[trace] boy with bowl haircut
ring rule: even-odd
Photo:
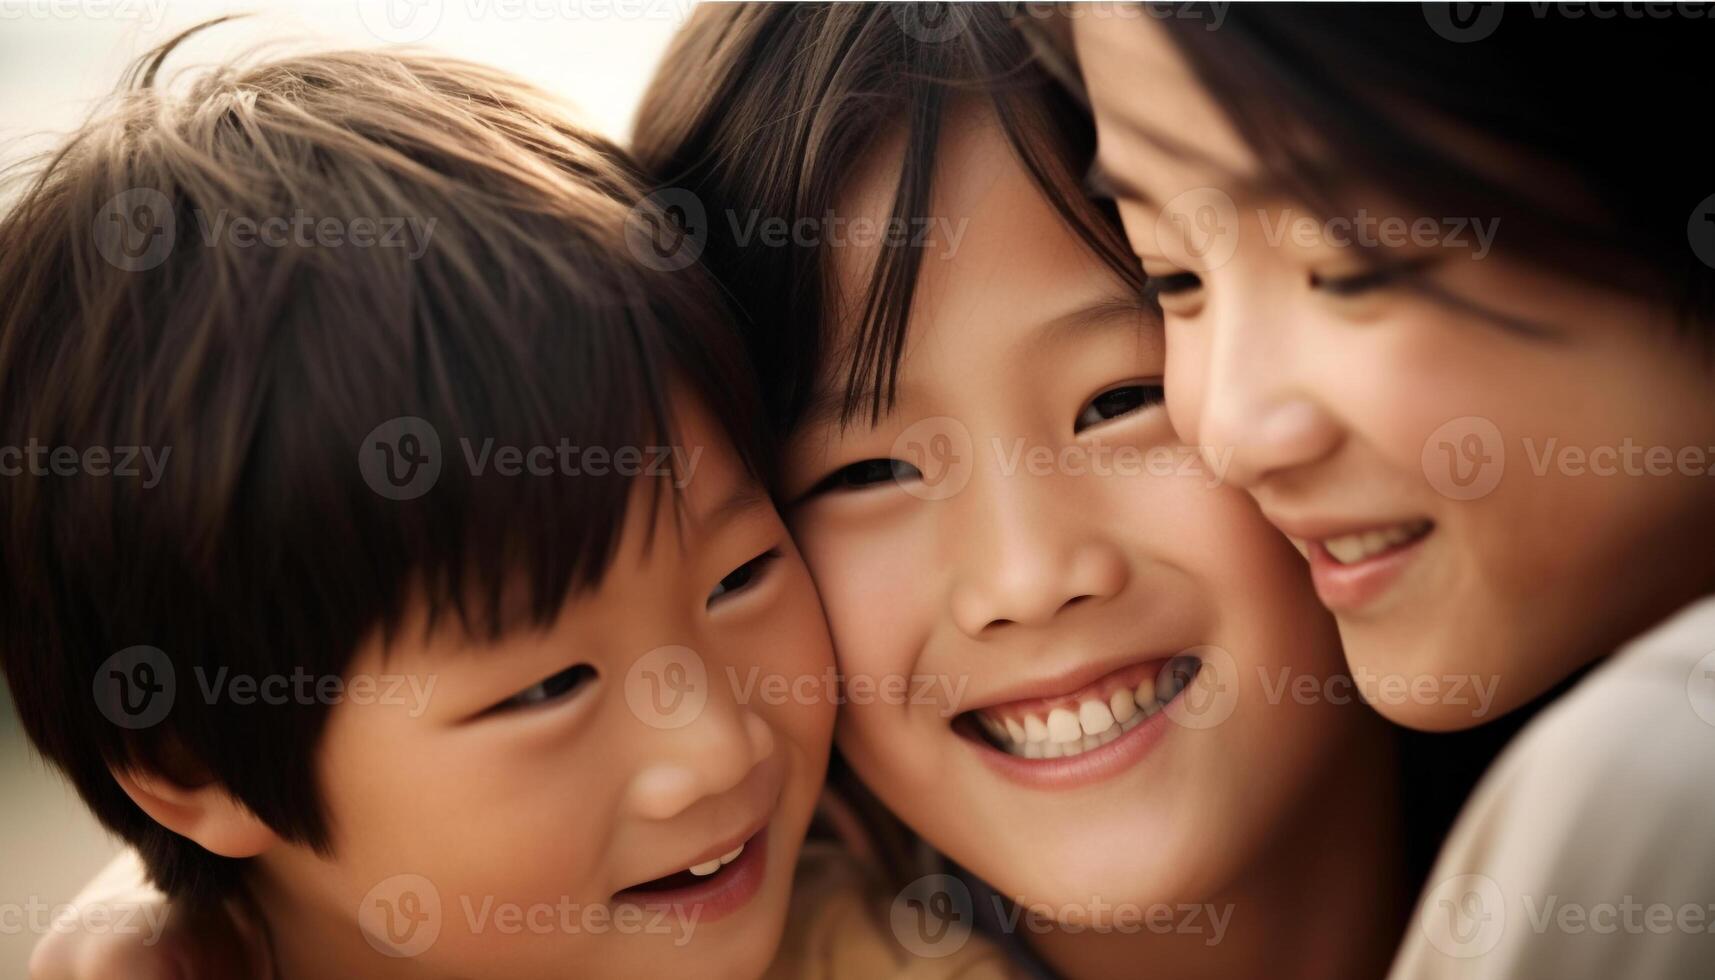
[[[255,949],[257,976],[759,976],[773,957],[829,749],[831,703],[746,701],[718,681],[730,668],[818,676],[832,661],[816,593],[760,482],[751,377],[699,269],[664,271],[628,246],[627,215],[644,193],[617,149],[566,124],[552,101],[498,71],[425,55],[344,52],[218,68],[176,94],[156,79],[175,41],[143,58],[114,106],[47,160],[0,222],[0,445],[41,447],[41,464],[0,483],[0,658],[26,731],[183,914],[235,919]],[[607,449],[615,463],[599,474],[536,450],[566,444]],[[147,447],[161,466],[149,484],[115,462]]]

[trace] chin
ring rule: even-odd
[[[1413,730],[1436,733],[1460,731],[1486,724],[1517,706],[1507,701],[1506,675],[1517,671],[1505,667],[1509,657],[1493,631],[1469,635],[1441,632],[1427,634],[1417,631],[1409,637],[1393,638],[1392,634],[1371,629],[1357,630],[1341,626],[1348,664],[1364,702],[1385,720]],[[1432,684],[1422,694],[1412,684]],[[1458,651],[1456,658],[1446,655],[1449,649]]]

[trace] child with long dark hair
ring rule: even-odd
[[[1218,31],[1135,7],[1076,7],[1066,21],[1102,143],[1094,182],[1114,198],[1167,325],[1169,412],[1180,435],[1231,457],[1229,474],[1306,553],[1320,598],[1335,613],[1353,672],[1398,680],[1421,697],[1368,697],[1388,717],[1430,731],[1470,727],[1590,673],[1523,733],[1477,791],[1434,872],[1396,976],[1699,976],[1715,961],[1715,840],[1705,830],[1715,806],[1715,606],[1703,598],[1715,590],[1715,374],[1709,359],[1715,319],[1715,141],[1705,98],[1712,29],[1703,7],[1234,5]],[[1469,689],[1484,680],[1496,690],[1492,711],[1474,712]]]

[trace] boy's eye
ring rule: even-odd
[[[594,668],[586,664],[578,664],[550,676],[496,705],[494,711],[533,707],[561,700],[597,676]]]
[[[818,483],[811,491],[811,495],[827,491],[863,489],[885,483],[910,480],[920,475],[916,466],[902,460],[882,458],[864,460],[843,466]]]
[[[771,549],[746,562],[727,575],[711,590],[707,602],[710,606],[721,599],[743,591],[756,583],[774,561],[780,557],[779,549]]]
[[[1145,383],[1133,382],[1106,390],[1095,397],[1082,409],[1074,423],[1074,431],[1079,432],[1103,422],[1118,418],[1146,408],[1164,403],[1164,387],[1159,383]]]

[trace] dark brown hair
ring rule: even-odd
[[[814,380],[827,368],[830,261],[826,245],[773,247],[735,234],[759,218],[798,222],[831,214],[839,194],[878,142],[899,127],[905,134],[904,162],[893,203],[893,220],[903,223],[927,214],[943,120],[954,100],[969,95],[992,108],[1013,148],[1045,197],[1086,245],[1122,279],[1140,289],[1141,279],[1114,211],[1082,194],[1082,177],[1094,153],[1094,131],[1078,105],[1038,67],[1027,44],[996,5],[765,3],[700,5],[676,38],[638,111],[633,151],[660,185],[693,193],[708,214],[704,258],[730,294],[763,383],[769,421],[776,436],[790,431],[806,408]],[[891,396],[923,251],[905,243],[885,246],[863,298],[847,378],[844,416],[879,411]]]
[[[1715,26],[1707,16],[1680,16],[1642,10],[1611,17],[1584,10],[1504,4],[1243,3],[1228,5],[1218,31],[1189,9],[1156,19],[1257,157],[1266,182],[1327,215],[1351,215],[1377,187],[1424,214],[1474,216],[1499,220],[1498,249],[1566,276],[1593,281],[1675,308],[1683,327],[1715,340],[1715,252],[1700,257],[1688,237],[1715,232],[1697,221],[1715,187],[1715,132],[1705,98]],[[1114,21],[1115,31],[1138,30],[1142,16]],[[1173,133],[1148,134],[1171,143]]]
[[[502,72],[438,57],[363,51],[311,55],[207,70],[178,91],[155,78],[177,40],[144,57],[112,105],[53,155],[27,169],[22,195],[0,222],[0,447],[153,448],[166,458],[157,485],[119,475],[109,464],[26,470],[0,478],[0,658],[27,732],[106,824],[139,849],[154,880],[171,895],[195,901],[229,893],[244,863],[213,855],[155,824],[118,788],[109,768],[167,768],[186,758],[287,839],[326,849],[330,830],[317,788],[315,751],[328,703],[244,703],[203,696],[199,672],[338,678],[366,637],[394,634],[407,603],[426,599],[433,621],[453,617],[478,636],[553,620],[571,592],[597,584],[612,558],[637,474],[507,476],[466,462],[467,446],[671,446],[669,385],[680,384],[722,419],[749,466],[761,466],[753,380],[711,284],[695,269],[661,270],[628,247],[627,220],[642,193],[634,167],[615,147],[570,125],[557,103]],[[363,469],[376,434],[401,417],[439,438],[439,477],[414,495],[386,494]],[[103,665],[151,647],[176,674],[164,716],[129,725],[103,695]],[[266,242],[231,230],[241,218],[266,226],[302,215],[312,220]],[[380,226],[391,219],[417,221],[413,248],[386,247]],[[502,590],[525,584],[526,609],[502,609]]]
[[[991,108],[1015,152],[1046,199],[1090,250],[1130,286],[1141,291],[1142,279],[1112,207],[1084,196],[1081,181],[1094,153],[1094,131],[1080,107],[1037,66],[1030,49],[996,5],[938,5],[932,21],[919,4],[701,4],[675,39],[642,102],[635,125],[634,152],[667,201],[689,193],[704,212],[704,226],[695,229],[705,262],[727,292],[761,381],[770,432],[777,441],[790,433],[807,408],[816,380],[832,368],[845,374],[844,419],[885,407],[902,352],[922,251],[908,243],[886,243],[860,304],[849,362],[831,365],[832,257],[827,242],[771,244],[740,232],[770,218],[790,227],[834,213],[836,201],[875,147],[899,127],[904,131],[904,162],[892,207],[895,223],[927,215],[943,121],[950,108]],[[830,765],[829,786],[858,813],[882,876],[900,884],[921,872],[921,847],[836,755]]]
[[[694,194],[707,212],[704,256],[732,300],[763,383],[770,426],[776,438],[790,433],[806,407],[814,379],[827,368],[830,259],[825,248],[741,243],[728,216],[743,227],[757,216],[796,220],[826,215],[869,152],[894,126],[906,129],[904,164],[893,207],[896,219],[926,214],[942,118],[954,99],[972,95],[992,107],[1012,145],[1044,196],[1088,247],[1126,283],[1143,294],[1144,283],[1110,202],[1088,200],[1082,179],[1094,157],[1095,132],[1080,98],[1062,86],[1037,55],[1054,53],[1035,36],[1058,22],[1017,4],[737,4],[700,5],[672,46],[636,118],[635,153],[660,186]],[[1426,874],[1448,826],[1477,778],[1508,738],[1534,714],[1534,707],[1469,732],[1433,736],[1396,730],[1408,777],[1402,787],[1408,858],[1415,878]],[[846,415],[880,407],[901,355],[920,254],[908,246],[887,249],[863,299],[856,354],[846,367]],[[909,835],[836,755],[829,781],[858,808],[879,841],[884,871],[900,879],[917,874]],[[862,406],[856,395],[875,390],[878,400]]]

